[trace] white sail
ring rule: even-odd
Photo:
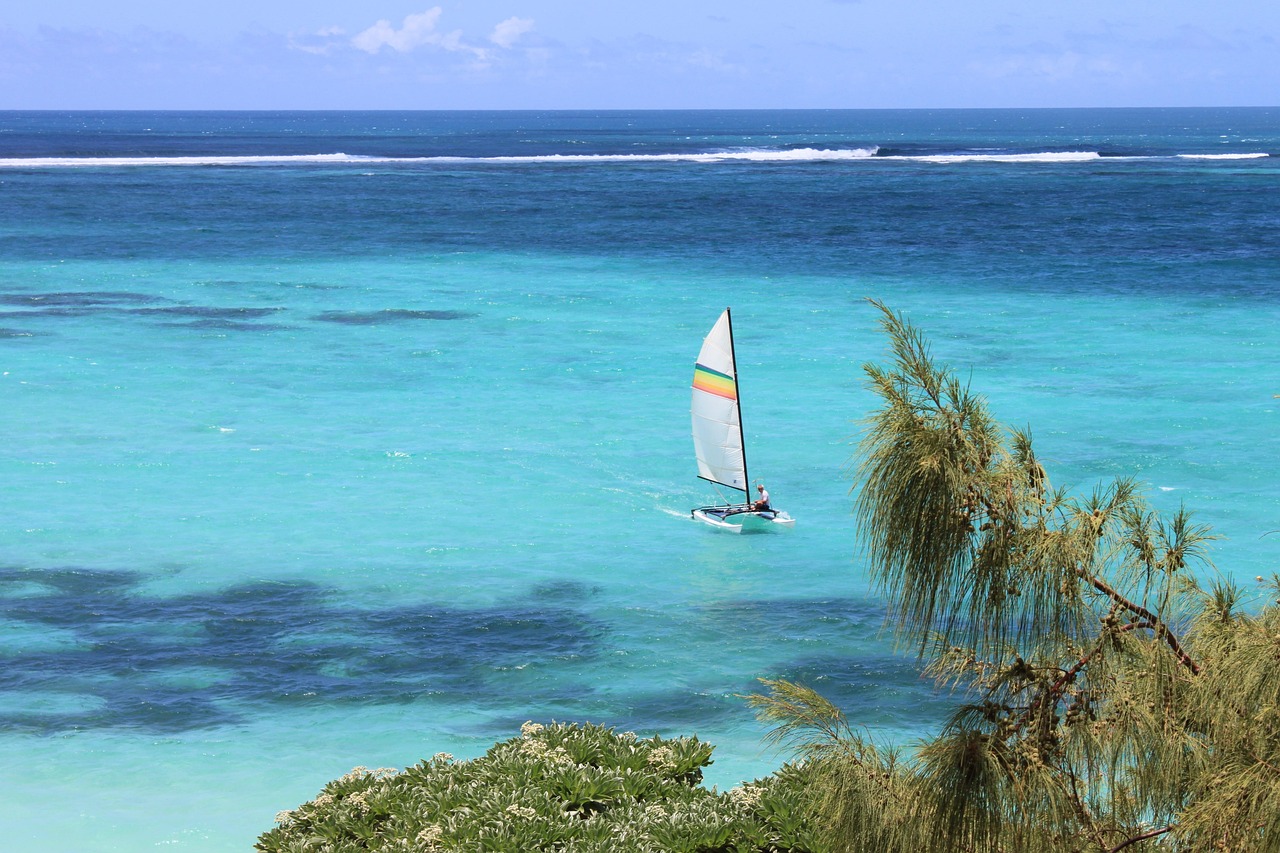
[[[727,308],[705,339],[696,364],[693,385],[691,409],[693,438],[700,477],[744,492],[748,489],[737,388],[736,369],[729,312]]]

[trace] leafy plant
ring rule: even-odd
[[[814,828],[803,805],[808,778],[803,768],[784,768],[784,773],[721,793],[700,787],[703,767],[710,765],[713,746],[695,738],[643,738],[595,725],[525,723],[521,736],[496,744],[480,759],[458,762],[443,754],[401,771],[358,769],[326,785],[315,799],[277,817],[277,826],[259,837],[255,848],[261,851],[455,851],[601,853],[684,851],[691,853],[819,853]]]

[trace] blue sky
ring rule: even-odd
[[[1026,0],[904,0],[650,0],[627,4],[557,0],[408,0],[221,0],[206,5],[154,0],[50,0],[12,4],[0,17],[0,109],[470,109],[851,108],[1276,105],[1280,100],[1280,4],[1274,1],[1078,0],[1073,3]]]

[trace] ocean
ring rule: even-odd
[[[1220,534],[1203,577],[1219,573],[1250,587],[1280,559],[1280,423],[1280,108],[1151,110],[225,113],[0,112],[0,761],[0,822],[10,849],[29,851],[247,850],[275,818],[354,766],[405,767],[441,751],[472,758],[528,721],[592,721],[647,735],[696,734],[718,746],[706,781],[723,788],[770,773],[782,763],[743,698],[763,677],[796,679],[823,691],[877,738],[905,744],[936,730],[956,700],[922,681],[911,653],[895,650],[852,523],[851,476],[860,424],[874,405],[861,366],[887,355],[872,297],[907,315],[1005,422],[1031,428],[1052,482],[1086,491],[1117,476],[1136,476],[1162,512],[1185,505]],[[798,522],[783,536],[727,536],[690,520],[689,510],[717,497],[696,475],[689,426],[690,378],[700,343],[725,306],[732,306],[750,472]]]

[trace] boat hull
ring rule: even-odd
[[[785,512],[780,510],[755,511],[747,507],[725,506],[712,506],[691,510],[692,518],[724,532],[743,533],[756,533],[781,532],[791,529],[796,521]]]

